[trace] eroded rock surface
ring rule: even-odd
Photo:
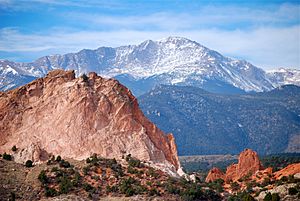
[[[19,163],[29,159],[36,161],[47,160],[47,154],[59,155],[80,160],[86,158],[95,153],[107,158],[120,158],[124,155],[129,154],[141,160],[150,161],[157,164],[162,164],[177,170],[180,166],[177,155],[177,151],[173,134],[166,135],[144,116],[139,107],[136,99],[127,88],[114,79],[105,79],[92,72],[85,78],[75,78],[75,71],[54,70],[47,75],[19,88],[4,93],[0,91],[0,152],[11,152],[12,146],[16,145],[18,150],[13,154]]]
[[[225,177],[225,174],[218,168],[215,167],[211,169],[208,174],[206,178],[205,182],[212,182],[218,179],[223,179],[224,181]]]

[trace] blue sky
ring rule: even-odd
[[[85,1],[73,0],[0,0],[0,59],[7,59],[15,61],[31,61],[45,55],[61,53],[76,52],[82,49],[95,49],[101,46],[109,46],[116,47],[121,45],[136,44],[148,39],[156,40],[170,36],[182,36],[196,41],[227,56],[247,60],[256,65],[265,69],[271,69],[281,67],[287,67],[300,69],[300,0],[290,1],[262,0],[240,1],[221,0],[217,1],[194,0],[150,0],[146,1],[112,0],[108,1],[94,0]]]

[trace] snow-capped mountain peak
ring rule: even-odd
[[[20,63],[10,62],[9,66],[16,70],[20,75],[39,77],[44,75],[50,70],[59,68],[66,69],[74,69],[77,75],[93,71],[105,77],[113,77],[122,78],[125,85],[134,82],[138,83],[143,82],[143,86],[136,86],[141,89],[141,93],[156,85],[161,84],[191,85],[206,88],[206,89],[218,87],[222,85],[233,88],[246,91],[263,91],[272,89],[277,85],[272,82],[266,73],[261,69],[247,62],[229,58],[194,41],[185,38],[174,36],[155,41],[147,40],[137,45],[131,45],[114,48],[108,47],[101,47],[95,50],[84,49],[76,53],[71,53],[63,55],[54,55],[42,57],[31,63]],[[3,63],[0,63],[1,73],[5,76],[2,69],[6,68]]]

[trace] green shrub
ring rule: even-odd
[[[123,177],[124,175],[124,173],[121,165],[119,164],[113,164],[111,167],[114,172],[115,172],[117,178],[118,177]]]
[[[274,193],[273,195],[272,193],[272,201],[280,201],[280,197],[278,193]]]
[[[6,151],[3,155],[3,159],[10,161],[12,160],[12,156],[10,154],[6,154]]]
[[[137,174],[138,172],[138,170],[134,168],[133,169],[130,165],[127,170],[128,173],[133,174]]]
[[[118,187],[116,185],[112,186],[107,185],[106,188],[106,192],[108,193],[113,192],[117,192],[118,191]]]
[[[53,167],[51,170],[51,172],[58,172],[59,171],[58,167]]]
[[[131,156],[131,154],[128,154],[125,159],[127,162],[130,160]]]
[[[17,148],[16,145],[14,145],[11,150],[15,152],[16,150],[17,152]]]
[[[58,195],[58,193],[55,189],[51,188],[50,189],[47,185],[45,188],[45,195],[48,197],[53,197]]]
[[[272,201],[272,197],[271,193],[268,192],[265,196],[263,200],[264,201]]]
[[[67,168],[71,167],[71,165],[68,161],[62,160],[60,160],[59,165],[60,167]]]
[[[120,182],[119,188],[120,192],[126,195],[127,196],[131,196],[135,194],[138,194],[144,191],[144,189],[140,184],[138,181],[131,177],[124,179]]]
[[[223,179],[218,179],[214,181],[209,183],[208,186],[213,189],[220,193],[224,191],[223,187],[224,181]]]
[[[15,201],[16,199],[16,194],[13,192],[10,193],[10,197],[9,201]]]
[[[31,160],[27,160],[25,164],[26,167],[33,167],[33,162]]]
[[[240,185],[236,182],[232,182],[231,184],[230,182],[231,189],[234,191],[236,191],[240,189]]]
[[[62,194],[66,194],[70,191],[72,187],[72,183],[68,177],[64,176],[63,176],[59,184],[59,192]]]
[[[245,191],[241,191],[243,192],[238,192],[237,194],[233,195],[230,196],[228,200],[229,201],[255,201],[255,200],[250,194]]]
[[[176,186],[172,184],[168,183],[166,186],[166,190],[170,193],[173,194],[180,194],[180,189]]]
[[[87,183],[84,183],[83,185],[83,189],[87,192],[89,192],[93,191],[94,187]]]
[[[289,175],[288,178],[288,183],[295,183],[296,181],[296,180],[293,175]]]
[[[247,194],[243,196],[242,201],[255,201],[255,199],[249,194]]]
[[[216,192],[210,189],[206,190],[205,189],[204,194],[202,199],[204,198],[206,200],[221,201],[222,199]]]
[[[62,158],[61,157],[59,154],[56,159],[57,162],[60,162]]]
[[[148,194],[151,196],[153,196],[160,195],[159,191],[155,188],[152,188],[150,189]]]
[[[181,196],[183,200],[201,200],[203,197],[203,193],[200,186],[196,184],[192,184],[192,185],[188,187],[183,191],[182,190]]]
[[[80,174],[78,174],[80,173],[76,171],[74,175],[74,178],[72,182],[74,184],[72,185],[76,187],[80,186],[80,185],[82,178]]]
[[[135,194],[134,189],[132,187],[128,187],[125,192],[125,196],[127,197],[132,196]]]
[[[88,175],[88,174],[90,170],[90,168],[88,167],[84,167],[83,170],[84,175]]]
[[[146,173],[147,176],[151,176],[152,177],[157,178],[159,175],[154,168],[150,167]]]
[[[280,181],[284,182],[283,183],[288,181],[288,177],[284,176],[282,177],[281,177]]]
[[[298,191],[296,188],[292,187],[288,189],[289,196],[290,195],[295,195],[299,192]]]
[[[38,177],[39,181],[43,184],[45,184],[49,181],[48,180],[45,170],[42,170],[39,175]]]

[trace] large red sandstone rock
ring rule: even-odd
[[[128,153],[141,160],[149,161],[178,169],[180,165],[178,160],[176,147],[174,138],[172,134],[166,135],[144,116],[139,108],[137,100],[128,89],[115,80],[102,78],[93,73],[89,73],[89,78],[86,82],[81,78],[75,78],[74,71],[55,70],[51,72],[44,78],[40,78],[26,85],[4,93],[0,91],[0,152],[9,152],[13,144],[19,148],[15,155],[16,161],[23,162],[29,159],[36,161],[46,160],[50,154],[77,159],[84,159],[95,153],[107,158],[119,158]]]
[[[238,161],[238,164],[235,164],[228,167],[226,173],[226,181],[236,181],[244,177],[248,177],[247,176],[251,177],[256,171],[261,170],[263,169],[257,153],[254,151],[250,149],[245,149],[244,151],[240,153]]]
[[[274,173],[274,178],[276,179],[280,179],[284,176],[294,175],[298,173],[300,173],[300,163],[294,163],[296,164],[291,164],[284,168]]]
[[[258,171],[263,169],[257,153],[256,152],[251,150],[252,149],[245,149],[244,151],[240,153],[238,161],[238,164],[233,164],[227,167],[226,173],[225,175],[218,169],[212,169],[209,173],[206,179],[208,181],[213,181],[220,178],[225,180],[228,183],[232,181],[236,181],[244,177],[249,177],[249,178]]]
[[[223,179],[224,181],[225,177],[225,174],[218,168],[215,167],[211,169],[208,174],[205,181],[205,182],[209,183],[207,182],[212,182],[218,179]]]

